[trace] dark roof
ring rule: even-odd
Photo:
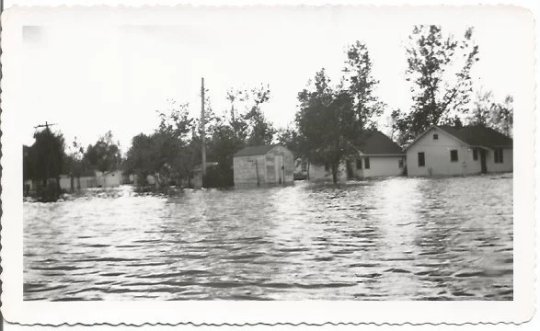
[[[387,136],[381,132],[377,130],[367,131],[359,135],[355,142],[355,147],[360,151],[365,154],[378,154],[382,155],[397,154],[403,154],[403,151],[399,145],[398,145]]]
[[[249,146],[242,149],[233,155],[236,156],[247,156],[264,155],[266,154],[276,146],[277,145],[262,145],[258,146]]]
[[[439,126],[439,128],[472,146],[482,146],[491,148],[500,147],[511,147],[513,144],[513,140],[501,133],[493,129],[477,125],[479,126],[466,126],[459,128],[448,126]]]

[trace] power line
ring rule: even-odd
[[[49,126],[53,126],[58,124],[54,123],[48,123],[46,120],[45,124],[41,124],[34,127],[34,129],[45,128],[48,130],[49,130]]]

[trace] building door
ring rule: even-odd
[[[482,149],[480,149],[480,153],[481,169],[481,173],[487,173],[486,158],[486,150]]]
[[[283,156],[281,155],[276,155],[274,160],[275,173],[276,183],[280,184],[284,183],[284,175]]]

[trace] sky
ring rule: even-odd
[[[305,7],[200,8],[182,7],[167,10],[123,11],[110,12],[105,9],[83,11],[65,8],[54,12],[43,12],[35,24],[35,15],[22,26],[20,54],[20,73],[25,95],[17,101],[25,144],[31,144],[35,126],[47,121],[64,134],[67,144],[75,138],[85,146],[93,142],[110,129],[124,152],[129,148],[132,137],[140,133],[151,133],[158,125],[156,110],[167,110],[169,100],[189,104],[194,117],[200,113],[200,79],[204,76],[213,110],[219,114],[229,108],[225,92],[231,88],[249,88],[268,83],[271,91],[270,101],[262,107],[265,115],[278,129],[290,125],[298,108],[297,95],[320,68],[324,67],[335,82],[339,79],[347,46],[357,40],[366,43],[372,59],[374,77],[381,82],[375,92],[388,107],[380,122],[383,131],[384,120],[393,108],[410,109],[411,103],[410,85],[405,81],[406,60],[405,47],[414,24],[439,24],[444,31],[460,39],[468,26],[474,26],[474,38],[480,49],[480,60],[472,69],[474,89],[492,90],[496,99],[501,102],[506,95],[513,95],[517,110],[525,96],[522,83],[529,67],[520,64],[524,62],[532,40],[532,26],[523,11],[512,7],[472,7],[465,9],[435,7],[419,9],[403,7]]]

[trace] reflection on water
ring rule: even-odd
[[[495,175],[474,177],[437,179],[396,178],[337,186],[300,183],[290,187],[224,191],[188,191],[173,197],[135,194],[128,185],[112,191],[91,193],[56,203],[24,202],[24,300],[91,300],[144,299],[177,300],[185,299],[280,300],[316,299],[349,300],[513,300],[512,203],[512,175]]]

